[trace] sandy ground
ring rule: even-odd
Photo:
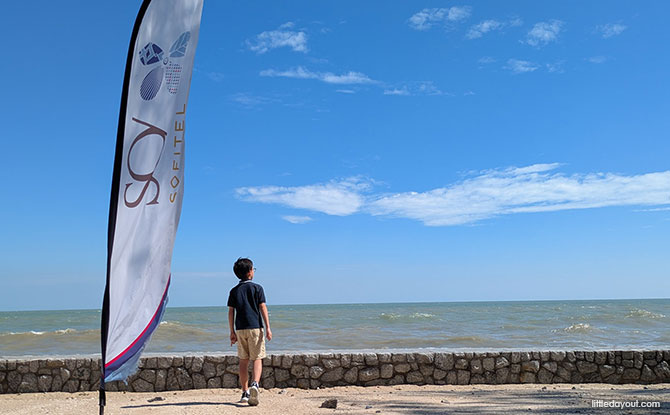
[[[413,414],[513,414],[530,413],[553,414],[670,414],[670,384],[650,385],[556,384],[552,385],[516,385],[418,386],[408,385],[369,387],[340,387],[315,390],[287,389],[261,390],[259,406],[255,407],[237,403],[241,392],[229,389],[210,389],[173,392],[141,393],[108,392],[105,414],[246,414]],[[0,414],[98,414],[98,392],[77,393],[49,393],[0,395]],[[661,408],[629,408],[615,410],[611,408],[592,408],[592,400],[627,402],[661,402]],[[319,408],[324,401],[333,398],[338,400],[336,409]]]

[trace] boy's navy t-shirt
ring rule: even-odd
[[[237,330],[263,328],[262,317],[259,309],[259,305],[266,302],[264,291],[261,285],[254,283],[251,280],[242,281],[230,291],[227,305],[236,309],[235,327]]]

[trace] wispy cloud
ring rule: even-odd
[[[408,23],[411,28],[418,30],[427,30],[436,24],[446,24],[458,22],[468,18],[471,13],[471,8],[468,6],[455,6],[450,8],[426,8],[416,13],[408,19]]]
[[[535,63],[529,61],[514,59],[509,59],[503,68],[511,71],[516,74],[520,74],[525,73],[532,72],[538,69],[539,65]]]
[[[225,75],[223,73],[219,72],[208,72],[207,74],[208,78],[217,83],[223,81],[223,80],[225,77]]]
[[[347,94],[355,94],[356,92],[355,90],[349,89],[338,89],[335,91],[340,93]]]
[[[360,210],[364,203],[363,192],[371,187],[370,182],[358,177],[339,180],[334,180],[324,184],[320,184],[292,187],[268,186],[252,187],[244,187],[236,189],[237,196],[247,201],[278,204],[290,207],[303,209],[325,213],[331,215],[343,216],[352,214]]]
[[[561,60],[553,63],[549,63],[545,64],[545,66],[548,72],[551,73],[561,74],[565,72],[564,68],[563,66],[565,62]]]
[[[230,101],[235,102],[235,103],[247,108],[252,108],[264,105],[278,102],[278,100],[276,99],[260,96],[255,95],[250,93],[237,93],[229,96]]]
[[[611,24],[598,25],[595,30],[604,38],[609,38],[620,34],[628,28],[625,25],[616,23],[609,23]]]
[[[390,88],[384,90],[384,95],[408,96],[412,95],[416,96],[423,95],[444,95],[445,93],[435,86],[432,81],[424,81],[420,82],[416,82],[407,84],[400,87],[396,87]]]
[[[597,64],[601,64],[607,61],[607,58],[604,56],[599,55],[601,56],[595,56],[587,58],[587,61],[591,63]]]
[[[278,71],[274,69],[268,69],[260,72],[260,76],[273,77],[283,77],[301,79],[313,79],[332,84],[369,84],[378,82],[361,73],[352,71],[339,75],[328,72],[314,72],[301,66],[297,67],[284,71]]]
[[[299,31],[287,30],[295,27],[291,21],[280,26],[277,30],[265,31],[257,35],[254,39],[245,41],[249,49],[259,54],[263,54],[272,49],[284,47],[288,47],[297,52],[308,53],[307,40],[307,34],[303,31]]]
[[[282,220],[283,219],[290,223],[295,224],[303,224],[309,222],[313,220],[311,217],[307,216],[301,216],[285,215],[287,216],[282,216]]]
[[[654,210],[664,210],[670,208],[670,171],[633,175],[624,175],[613,173],[594,173],[566,175],[555,171],[561,166],[557,163],[551,163],[482,171],[468,178],[447,186],[423,192],[384,193],[372,194],[371,182],[353,178],[321,184],[293,187],[268,186],[236,189],[238,196],[250,202],[273,203],[340,216],[363,212],[373,215],[415,219],[429,226],[448,226],[469,224],[503,215],[620,206],[655,206]]]
[[[486,20],[472,26],[470,28],[466,34],[466,38],[471,39],[476,39],[480,38],[487,33],[494,31],[501,30],[507,27],[520,26],[522,23],[522,19],[517,18],[507,21],[500,21],[492,19]]]
[[[484,56],[478,60],[478,63],[483,64],[488,64],[495,63],[497,60],[495,58],[488,56]]]
[[[548,22],[542,22],[536,23],[533,27],[527,34],[525,42],[526,43],[532,46],[539,47],[547,45],[549,43],[556,41],[564,25],[564,22],[557,20],[552,20]]]

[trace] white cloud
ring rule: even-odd
[[[484,56],[478,60],[478,63],[482,64],[486,64],[495,63],[496,61],[496,59],[492,57],[488,56]]]
[[[419,220],[430,226],[445,226],[471,223],[501,215],[518,213],[541,212],[629,205],[670,205],[670,171],[632,176],[625,176],[612,173],[578,174],[570,176],[550,172],[559,166],[555,164],[540,164],[527,167],[486,171],[479,175],[447,187],[421,193],[410,192],[384,196],[372,202],[369,207],[372,214],[402,217]]]
[[[627,26],[620,24],[606,24],[604,25],[598,25],[596,28],[596,32],[600,33],[603,38],[609,38],[620,34],[627,29]]]
[[[300,79],[314,79],[333,84],[368,84],[377,82],[363,73],[350,71],[344,74],[338,75],[328,72],[313,72],[301,66],[284,71],[279,71],[272,69],[264,70],[260,72],[260,76],[275,77],[284,77]]]
[[[470,28],[466,34],[466,38],[470,39],[474,39],[481,38],[485,34],[489,32],[497,30],[501,30],[507,27],[512,27],[519,26],[523,23],[521,19],[515,17],[514,19],[507,21],[502,22],[497,20],[491,19],[485,20],[481,22],[470,27]]]
[[[509,70],[516,74],[532,72],[538,69],[539,67],[538,65],[532,62],[523,60],[513,59],[509,59],[504,67],[504,68]]]
[[[283,47],[288,47],[297,52],[308,53],[307,42],[307,36],[305,32],[301,31],[296,31],[286,30],[294,27],[293,22],[287,22],[279,27],[277,30],[267,31],[260,33],[252,40],[247,40],[246,43],[249,49],[259,54],[265,53],[272,49]]]
[[[596,64],[601,64],[607,61],[607,58],[604,56],[599,55],[601,56],[597,56],[589,57],[587,60],[588,62]]]
[[[247,201],[278,204],[341,216],[364,212],[374,215],[407,218],[420,221],[429,226],[448,226],[468,224],[503,215],[620,206],[653,206],[652,211],[670,209],[670,171],[625,176],[614,173],[595,173],[566,175],[555,171],[560,165],[556,163],[482,171],[471,177],[447,186],[423,192],[407,192],[391,194],[371,194],[371,181],[353,178],[321,184],[293,187],[281,187],[273,186],[240,188],[236,190],[238,196]]]
[[[423,81],[421,82],[416,82],[405,85],[402,86],[384,90],[384,95],[390,95],[405,96],[416,95],[414,96],[423,95],[442,95],[445,93],[438,88],[430,81]]]
[[[308,216],[298,216],[288,215],[286,216],[282,216],[282,218],[290,223],[295,224],[303,224],[308,222],[312,220],[312,218]]]
[[[409,26],[417,30],[429,30],[434,24],[456,22],[466,19],[470,16],[471,10],[470,6],[456,6],[449,8],[426,8],[416,13],[409,18]]]
[[[322,212],[327,214],[341,216],[353,214],[360,210],[364,203],[364,197],[362,193],[371,187],[370,182],[357,177],[347,179],[312,185],[292,187],[268,186],[252,187],[244,187],[236,189],[237,196],[247,201],[278,204],[290,207]]]
[[[548,72],[560,74],[565,72],[564,68],[563,67],[564,61],[558,61],[554,63],[548,63],[545,65]]]
[[[355,94],[356,92],[355,90],[349,89],[338,89],[335,91],[340,93],[347,94]]]
[[[494,20],[485,20],[471,27],[466,35],[466,38],[471,39],[481,38],[485,34],[489,32],[494,30],[498,30],[504,27],[504,24],[498,21]]]
[[[267,104],[278,102],[278,100],[269,98],[268,97],[258,96],[248,93],[237,93],[230,96],[229,99],[234,102],[244,107],[251,108],[256,107]]]
[[[548,43],[556,41],[561,30],[564,25],[564,22],[557,20],[552,20],[548,22],[542,22],[536,23],[528,33],[525,42],[530,45],[538,47],[547,45]]]

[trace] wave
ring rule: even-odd
[[[666,316],[660,313],[655,313],[647,310],[634,308],[629,311],[625,318],[654,319],[665,318]]]
[[[92,332],[100,332],[97,330],[86,330],[80,331],[75,329],[69,328],[64,329],[60,329],[52,331],[35,331],[33,330],[25,332],[10,332],[0,333],[0,338],[26,337],[37,336],[51,336],[58,335],[79,333]]]
[[[379,315],[380,318],[387,321],[404,321],[427,320],[439,320],[439,317],[433,314],[429,313],[422,313],[417,312],[410,314],[385,313]]]
[[[586,323],[578,323],[569,326],[560,330],[553,329],[552,332],[556,333],[560,331],[568,333],[589,333],[593,331],[594,329],[590,324]]]

